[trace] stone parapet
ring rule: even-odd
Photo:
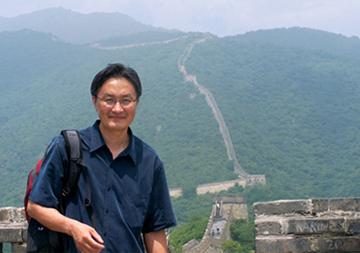
[[[12,252],[26,252],[27,230],[28,225],[25,216],[25,212],[23,208],[4,207],[6,208],[0,208],[0,245],[2,246],[3,243],[11,243],[12,247]],[[0,247],[0,252],[2,252],[2,247]]]
[[[256,252],[260,253],[265,252],[269,253],[290,252],[360,252],[360,198],[340,198],[336,199],[318,199],[296,200],[283,200],[271,202],[255,203],[253,204],[255,219],[255,242]]]
[[[265,175],[248,175],[247,177],[241,178],[234,180],[221,182],[213,183],[198,185],[196,189],[196,192],[198,195],[203,194],[210,193],[214,193],[222,191],[225,191],[232,187],[233,187],[237,184],[240,186],[244,187],[253,185],[258,184],[266,184],[266,180]],[[181,197],[183,193],[181,188],[171,188],[173,189],[169,189],[170,193],[170,196],[175,198],[180,197]]]

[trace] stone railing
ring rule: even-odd
[[[26,252],[27,230],[27,222],[25,216],[24,208],[4,207],[6,208],[0,208],[0,252],[4,251],[3,250],[3,243],[11,243],[11,252],[17,253]]]
[[[255,227],[255,247],[257,253],[273,253],[290,252],[294,253],[311,252],[360,252],[360,198],[343,198],[341,199],[318,199],[296,200],[287,200],[259,203],[254,203]]]

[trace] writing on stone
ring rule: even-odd
[[[296,224],[296,232],[301,233],[319,233],[327,231],[329,228],[329,222],[327,221],[309,221],[311,222],[306,222],[300,223],[300,222]]]
[[[342,249],[343,245],[344,245],[344,241],[341,239],[330,239],[326,240],[326,241],[328,248],[328,250],[338,250]]]

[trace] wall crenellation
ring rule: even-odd
[[[27,221],[26,221],[24,208],[4,207],[6,208],[0,208],[0,251],[2,253],[3,243],[11,243],[12,247],[12,252],[26,252],[27,230]]]
[[[318,199],[296,200],[284,200],[260,203],[254,203],[255,227],[255,242],[256,252],[260,253],[291,252],[295,253],[314,252],[360,252],[360,198],[339,198],[337,199]]]
[[[188,243],[183,246],[183,252],[186,253],[222,253],[223,251],[221,248],[223,242],[231,238],[230,231],[230,226],[233,219],[248,219],[248,214],[246,202],[246,197],[243,195],[218,195],[213,197],[213,208],[208,224],[201,242],[194,240],[189,241]]]
[[[265,175],[249,175],[249,176],[245,178],[241,178],[234,180],[206,184],[198,185],[196,189],[196,193],[198,194],[213,193],[219,192],[225,190],[225,191],[232,187],[233,187],[237,184],[244,187],[257,184],[266,184],[266,180]],[[182,189],[180,188],[174,188],[170,189],[170,196],[173,197],[181,197],[182,195]]]

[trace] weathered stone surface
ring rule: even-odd
[[[304,243],[301,241],[297,242],[297,244],[293,242],[295,242],[293,236],[257,236],[255,242],[255,252],[258,253],[267,253],[274,252],[279,253],[294,252],[292,253],[301,252],[311,252],[311,245],[309,244]],[[298,249],[302,250],[306,250],[304,251],[297,251]]]
[[[312,213],[322,212],[341,211],[339,210],[346,212],[351,211],[355,212],[360,210],[360,198],[335,198],[331,199],[312,199],[311,201],[313,205],[313,208]]]
[[[26,251],[26,243],[12,243],[11,252],[14,253],[25,253]]]
[[[255,233],[258,235],[278,235],[282,234],[282,227],[281,223],[279,219],[263,219],[259,220],[256,220],[255,223]]]
[[[334,211],[338,210],[345,211],[360,211],[360,198],[341,198],[336,199],[330,199],[330,202],[329,207],[330,211]]]
[[[324,212],[329,211],[329,199],[311,199],[312,207],[311,213],[316,214],[314,213],[320,212]]]
[[[23,232],[22,236],[23,234],[23,241],[26,242],[27,242],[28,230],[27,226],[25,229],[24,227],[22,234]]]
[[[314,249],[317,249],[319,253],[320,252],[360,252],[360,237],[338,237],[335,236],[331,237],[323,237],[319,238],[314,241]]]
[[[260,203],[254,203],[255,225],[255,229],[256,239],[255,240],[256,252],[276,253],[283,252],[301,253],[318,252],[360,252],[360,198],[346,198],[344,199],[317,199],[286,201],[279,201]]]
[[[347,233],[356,234],[360,234],[360,218],[348,218],[347,221],[347,231],[346,231]]]
[[[1,242],[23,242],[23,229],[18,227],[0,227],[0,238]]]
[[[6,208],[0,208],[0,224],[3,223],[22,223],[26,221],[24,208],[4,207]]]
[[[291,214],[297,213],[301,214],[306,213],[310,213],[311,211],[311,204],[310,200],[279,200],[281,201],[265,202],[258,202],[253,204],[254,211],[254,215],[256,216],[263,215],[270,215]]]
[[[290,252],[294,253],[327,252],[360,252],[360,237],[340,237],[336,236],[312,237],[304,237],[282,236],[258,236],[255,241],[255,245],[256,253],[285,253]]]
[[[345,218],[334,218],[328,217],[330,218],[316,218],[300,219],[296,218],[292,219],[291,218],[287,220],[288,225],[287,229],[286,234],[309,234],[332,233],[344,233],[347,231],[347,227],[345,223]]]
[[[10,220],[10,213],[9,208],[0,208],[0,223],[7,222]]]

